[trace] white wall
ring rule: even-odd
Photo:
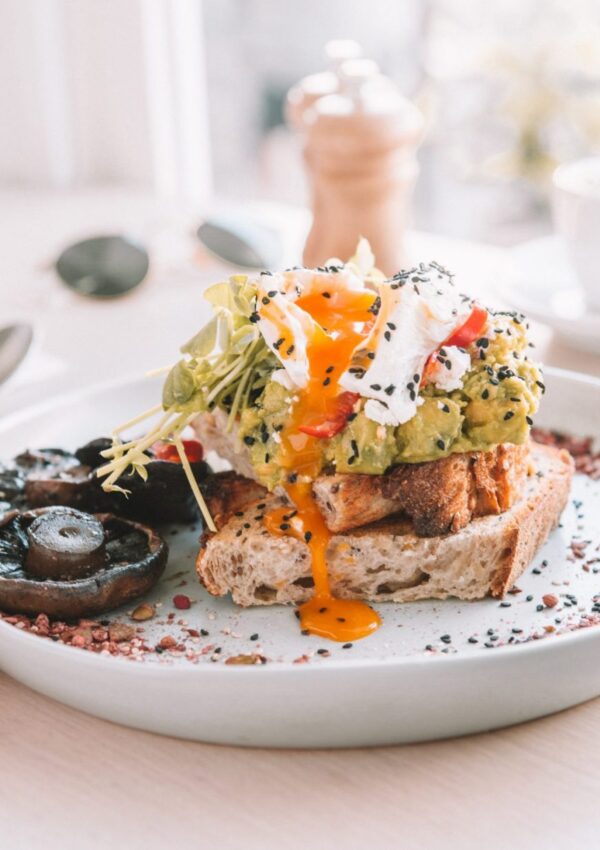
[[[126,182],[157,190],[160,194],[205,199],[210,191],[210,176],[203,55],[202,0],[2,0],[0,7],[0,179],[0,183],[63,187],[71,187],[100,182]]]

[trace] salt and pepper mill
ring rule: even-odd
[[[331,40],[325,46],[325,53],[328,60],[329,69],[321,72],[311,74],[303,78],[288,91],[285,106],[285,116],[289,125],[296,130],[303,131],[305,126],[307,112],[319,98],[338,92],[340,85],[340,74],[343,63],[350,60],[357,59],[362,55],[362,47],[354,40]]]
[[[306,266],[316,267],[333,257],[346,259],[353,255],[359,236],[369,239],[379,268],[391,275],[403,266],[403,242],[412,194],[418,171],[416,151],[423,129],[423,118],[419,110],[401,94],[391,80],[381,74],[373,61],[343,56],[336,63],[334,58],[335,69],[327,74],[306,78],[289,92],[287,120],[304,134],[304,156],[312,193],[313,223],[305,245],[303,260]]]

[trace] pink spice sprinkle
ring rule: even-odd
[[[189,609],[191,606],[191,600],[187,595],[183,594],[178,594],[173,597],[173,605],[178,609]]]

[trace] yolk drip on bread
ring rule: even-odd
[[[368,291],[331,290],[314,285],[308,294],[300,297],[296,302],[316,323],[307,339],[308,381],[306,387],[296,391],[288,422],[281,433],[282,463],[288,473],[285,488],[293,508],[284,507],[271,512],[265,519],[267,527],[272,534],[292,536],[305,541],[310,550],[315,591],[314,596],[300,607],[301,628],[310,633],[339,641],[351,641],[367,636],[380,626],[380,618],[369,606],[359,600],[342,600],[332,596],[327,566],[327,548],[332,536],[317,506],[312,491],[312,481],[320,471],[322,449],[319,436],[313,436],[323,423],[340,423],[340,398],[343,392],[338,383],[339,377],[350,367],[353,354],[372,326],[376,294]],[[281,327],[281,336],[285,341],[285,328]],[[284,351],[287,342],[280,346]]]

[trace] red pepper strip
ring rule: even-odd
[[[454,346],[466,348],[479,337],[487,321],[488,315],[487,311],[483,308],[474,306],[467,320],[444,341],[440,347],[448,346]],[[421,386],[425,384],[433,371],[435,362],[439,349],[436,349],[429,357],[425,365],[421,382]]]
[[[152,446],[151,452],[157,460],[179,463],[181,462],[176,446],[173,443],[159,442]],[[202,444],[196,440],[182,440],[185,453],[190,463],[196,463],[202,461],[204,456],[204,452]]]
[[[341,432],[345,426],[347,421],[353,410],[353,406],[360,397],[359,393],[345,392],[335,398],[334,403],[336,408],[329,413],[324,414],[325,418],[320,421],[315,421],[299,426],[299,431],[310,436],[321,438],[330,438]]]
[[[446,339],[442,345],[462,347],[466,348],[479,337],[487,321],[488,314],[485,309],[478,306],[474,306],[470,315],[463,325],[461,326]]]
[[[438,352],[438,349],[429,356],[425,364],[420,384],[421,387],[428,383],[434,370],[435,363]]]

